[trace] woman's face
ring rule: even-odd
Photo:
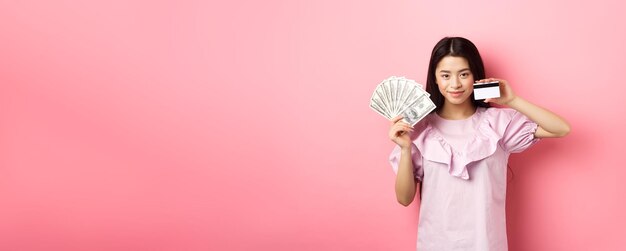
[[[469,64],[464,57],[446,56],[441,59],[437,65],[435,72],[436,80],[439,90],[444,97],[447,103],[458,105],[467,102],[471,102],[470,98],[473,91],[474,76],[470,70]]]

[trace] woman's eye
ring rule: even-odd
[[[464,78],[469,76],[469,73],[462,73],[461,76],[462,77]]]
[[[449,75],[445,74],[440,76],[444,79],[448,79],[449,77]]]

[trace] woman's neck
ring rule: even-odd
[[[461,104],[444,103],[443,107],[436,113],[442,118],[452,120],[459,120],[466,119],[472,116],[476,112],[476,107],[470,102],[466,102]]]

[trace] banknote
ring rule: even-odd
[[[428,96],[424,95],[421,99],[412,105],[408,106],[401,114],[403,115],[403,121],[413,126],[427,115],[437,107],[434,104]]]
[[[404,116],[403,120],[407,123],[413,126],[436,108],[429,95],[424,89],[422,85],[413,80],[402,77],[391,76],[377,85],[370,99],[370,108],[384,117],[390,120],[400,115]]]

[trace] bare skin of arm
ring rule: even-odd
[[[485,102],[491,102],[502,105],[505,105],[523,114],[538,125],[538,128],[535,133],[535,137],[540,138],[557,138],[566,136],[571,130],[570,125],[562,118],[556,114],[546,109],[536,105],[514,94],[511,88],[506,80],[491,78],[477,82],[481,82],[497,80],[500,81],[500,87],[501,97],[499,98],[486,99]]]
[[[413,132],[413,128],[408,124],[400,120],[403,118],[400,116],[393,119],[389,133],[389,138],[400,147],[401,151],[400,159],[396,178],[395,187],[396,196],[399,203],[405,206],[407,206],[411,204],[415,197],[416,191],[416,183],[413,172],[412,153],[412,142],[409,135]]]

